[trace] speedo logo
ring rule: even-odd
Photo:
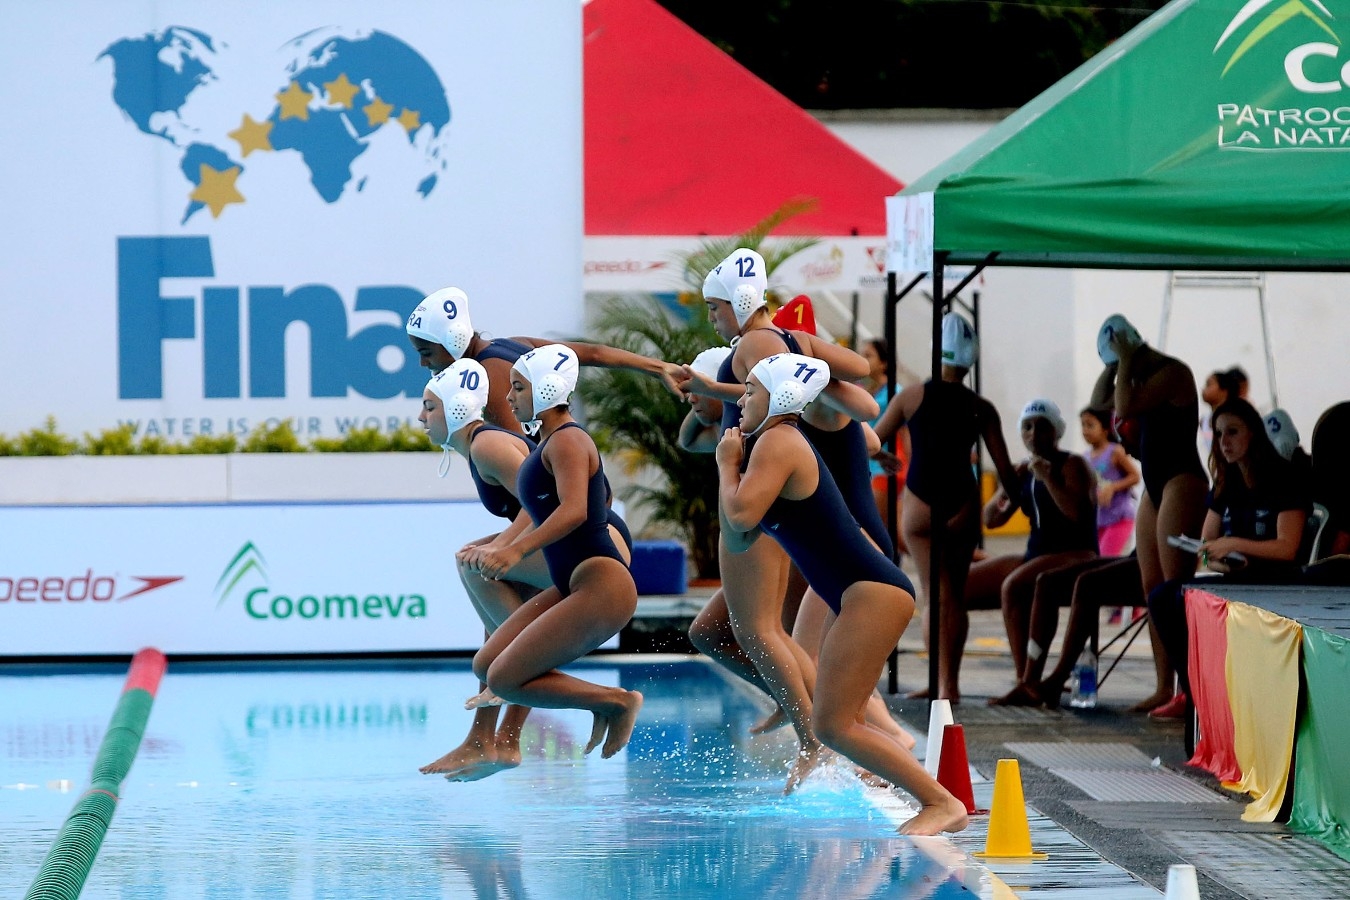
[[[283,620],[417,618],[426,618],[426,598],[418,593],[384,594],[356,592],[303,591],[273,592],[265,558],[252,542],[248,541],[240,549],[222,571],[216,585],[217,609],[235,597],[250,618],[261,620]]]
[[[0,602],[14,601],[19,602],[122,602],[182,580],[185,576],[126,576],[136,584],[128,586],[124,580],[120,589],[118,576],[96,575],[90,568],[85,573],[68,577],[62,576],[0,576]]]
[[[1234,65],[1284,25],[1298,21],[1309,22],[1328,37],[1331,43],[1317,41],[1300,44],[1289,51],[1284,58],[1284,71],[1291,85],[1297,90],[1307,93],[1321,93],[1337,91],[1350,82],[1350,65],[1342,66],[1338,81],[1313,81],[1306,70],[1306,63],[1312,57],[1328,57],[1335,59],[1340,49],[1341,39],[1327,22],[1335,17],[1319,0],[1250,0],[1237,13],[1221,34],[1213,50],[1215,55],[1228,44],[1232,47],[1221,74],[1225,76]],[[1245,30],[1245,36],[1238,38]]]

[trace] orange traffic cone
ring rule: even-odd
[[[1031,842],[1018,760],[1014,759],[1000,759],[996,771],[994,793],[985,850],[971,855],[981,858],[1033,860],[1043,860],[1048,858],[1047,854],[1033,851]]]
[[[975,806],[963,728],[961,724],[950,724],[945,726],[941,747],[941,758],[938,766],[936,778],[938,782],[959,800],[965,804],[968,815],[987,814],[989,810],[978,810]]]

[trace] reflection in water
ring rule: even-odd
[[[589,713],[563,710],[535,710],[524,735],[522,766],[475,783],[451,783],[417,774],[416,767],[462,735],[471,716],[461,705],[476,685],[466,666],[206,673],[184,667],[165,678],[149,724],[160,752],[140,755],[124,786],[124,798],[83,897],[491,898],[726,897],[970,897],[941,863],[895,833],[894,798],[865,788],[841,766],[823,771],[791,798],[780,793],[794,745],[787,731],[750,740],[747,730],[763,711],[748,695],[699,662],[613,666],[585,663],[587,679],[643,691],[647,699],[629,749],[610,761],[580,755],[591,726]],[[117,698],[75,676],[61,679],[0,678],[0,692],[18,703],[0,710],[0,785],[70,779],[83,790],[97,744],[83,723],[105,720]],[[15,896],[28,885],[71,801],[57,791],[0,792],[0,840],[12,865],[0,868],[0,896]]]

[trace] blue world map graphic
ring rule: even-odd
[[[197,92],[210,90],[221,81],[214,66],[219,50],[217,41],[199,30],[176,26],[111,43],[99,56],[113,62],[113,102],[142,133],[167,141],[181,151],[179,166],[191,185],[182,223],[204,208],[217,219],[228,206],[246,202],[240,186],[247,166],[271,153],[294,151],[301,156],[314,190],[325,203],[336,203],[348,189],[365,190],[367,178],[353,179],[353,163],[369,149],[371,137],[381,129],[403,129],[408,147],[408,161],[427,169],[416,189],[423,199],[431,193],[446,166],[445,141],[451,114],[446,92],[437,74],[422,56],[398,38],[379,31],[349,35],[331,27],[310,32],[287,43],[294,56],[279,70],[275,95],[259,97],[238,113],[237,126],[228,131],[224,142],[200,137],[211,130],[192,120],[186,107]]]

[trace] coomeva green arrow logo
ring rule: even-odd
[[[218,608],[228,598],[236,585],[251,572],[256,572],[266,585],[268,579],[265,560],[252,542],[248,541],[244,544],[225,568],[218,580],[215,590],[218,596]]]

